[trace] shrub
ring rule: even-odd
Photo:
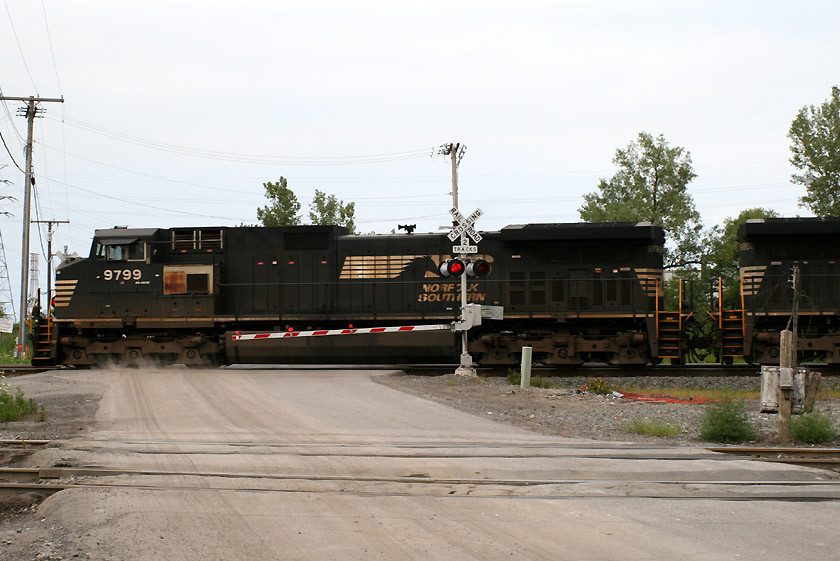
[[[719,402],[710,404],[706,408],[701,425],[700,434],[701,439],[708,441],[734,444],[756,439],[756,430],[750,422],[743,401],[737,401],[727,398]]]
[[[0,376],[0,422],[16,420],[25,416],[38,410],[38,406],[32,399],[26,400],[22,391],[18,388],[12,394],[12,389],[5,381],[5,377]]]
[[[679,425],[669,423],[656,420],[644,419],[636,419],[626,424],[623,428],[624,432],[631,433],[635,433],[650,436],[661,436],[674,437],[678,435],[682,430]]]
[[[613,392],[612,388],[607,384],[600,378],[592,378],[587,380],[586,387],[587,391],[592,392],[596,394],[603,395],[607,395]]]
[[[508,369],[507,380],[509,384],[514,385],[521,385],[521,373],[518,371],[512,369]]]
[[[811,413],[807,413],[791,418],[790,425],[791,434],[795,440],[803,443],[812,444],[820,444],[833,441],[837,438],[837,432],[834,425],[833,420],[829,415],[821,411],[815,411]]]

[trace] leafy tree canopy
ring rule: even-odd
[[[807,194],[800,198],[800,205],[809,208],[816,216],[840,216],[840,88],[833,86],[830,98],[818,107],[810,106],[802,107],[791,124],[788,136],[792,141],[791,150],[793,155],[789,162],[802,172],[791,176],[793,181],[806,187]]]
[[[715,225],[709,233],[705,242],[707,267],[705,271],[704,280],[709,280],[721,277],[723,281],[724,292],[723,297],[726,308],[741,308],[740,297],[739,244],[737,237],[740,226],[750,219],[770,218],[779,217],[778,213],[770,209],[758,208],[752,208],[741,211],[737,217],[725,219],[722,225]]]
[[[581,219],[587,222],[614,221],[648,221],[664,228],[674,249],[666,248],[666,268],[674,268],[699,263],[701,250],[700,234],[702,227],[699,214],[687,189],[687,184],[696,177],[691,164],[690,153],[681,147],[670,147],[662,134],[657,137],[642,131],[636,141],[632,142],[624,149],[617,149],[613,162],[619,169],[610,180],[601,179],[597,191],[584,195],[585,204],[579,209]]]
[[[265,191],[265,196],[269,200],[270,204],[262,208],[257,208],[257,216],[263,226],[284,226],[299,225],[301,220],[298,214],[301,206],[292,190],[288,188],[287,181],[284,177],[280,177],[279,181],[273,183],[269,182],[263,184]]]
[[[301,206],[295,194],[289,187],[285,178],[280,177],[279,181],[264,183],[265,192],[270,204],[257,210],[257,216],[263,226],[289,226],[302,224],[300,213]],[[347,227],[350,233],[355,233],[354,215],[355,209],[355,203],[351,202],[346,204],[342,201],[338,201],[334,195],[328,195],[316,189],[313,201],[310,205],[309,217],[312,224],[323,225],[338,225]]]
[[[355,209],[355,202],[350,202],[345,205],[342,201],[338,201],[334,195],[328,195],[316,189],[312,204],[310,206],[309,218],[313,224],[328,225],[332,224],[346,226],[351,233],[355,233],[354,215]]]

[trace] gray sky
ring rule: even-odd
[[[469,146],[460,168],[461,211],[483,208],[479,229],[492,230],[517,222],[577,222],[583,194],[614,173],[613,154],[646,130],[690,151],[698,177],[689,189],[707,227],[754,205],[771,208],[786,216],[809,215],[796,204],[805,189],[790,183],[788,129],[799,107],[823,102],[840,79],[840,5],[835,1],[737,2],[389,1],[151,1],[133,3],[107,1],[4,0],[0,13],[0,87],[6,96],[66,97],[66,104],[45,103],[46,117],[37,121],[35,159],[40,219],[69,219],[57,229],[55,245],[87,255],[94,228],[256,224],[256,208],[265,204],[263,183],[285,176],[306,209],[316,188],[355,203],[359,231],[388,233],[400,223],[417,223],[419,231],[437,231],[451,205],[448,161],[429,156],[440,143],[459,142]],[[0,219],[12,286],[19,284],[23,177],[0,146],[0,173],[19,202],[0,204],[15,216]],[[0,110],[0,131],[22,167],[25,119],[15,116],[19,102]],[[42,248],[33,229],[32,252]]]

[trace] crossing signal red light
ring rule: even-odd
[[[465,265],[460,259],[451,259],[443,262],[440,267],[440,274],[445,277],[456,277],[462,275],[465,271]]]
[[[486,277],[491,272],[491,267],[489,263],[482,259],[476,259],[466,264],[466,272],[468,276],[480,278]]]

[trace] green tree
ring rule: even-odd
[[[690,153],[681,147],[670,147],[662,134],[657,137],[642,131],[636,141],[632,142],[624,149],[617,149],[613,162],[619,169],[610,180],[601,179],[597,191],[584,195],[585,204],[579,209],[581,219],[587,222],[616,221],[647,221],[665,228],[670,244],[665,250],[665,268],[681,268],[700,263],[701,247],[701,229],[700,216],[687,189],[688,183],[696,177],[691,164]]]
[[[328,225],[338,225],[347,227],[350,233],[355,233],[354,215],[355,209],[355,202],[350,202],[345,205],[342,201],[338,201],[334,195],[328,195],[316,189],[312,204],[310,206],[309,218],[313,224]]]
[[[792,141],[791,151],[793,155],[789,162],[803,173],[792,175],[792,182],[806,186],[807,194],[800,198],[800,206],[808,207],[816,216],[840,216],[840,88],[833,86],[830,98],[818,107],[810,106],[803,106],[791,124],[788,136]]]
[[[289,226],[302,224],[299,213],[301,206],[295,194],[289,187],[286,178],[280,177],[279,181],[264,183],[265,192],[270,204],[257,210],[257,216],[263,226]],[[347,227],[350,233],[355,233],[354,215],[355,211],[355,203],[351,202],[346,204],[336,199],[335,195],[328,195],[316,189],[314,198],[310,205],[309,216],[311,224],[324,225],[338,225]]]
[[[268,182],[263,184],[265,191],[265,196],[269,200],[270,204],[262,208],[257,208],[257,216],[263,226],[284,226],[299,225],[301,220],[299,215],[300,207],[301,206],[292,190],[287,187],[287,180],[281,176],[278,182]]]
[[[737,237],[739,227],[749,219],[774,218],[779,216],[777,212],[759,207],[743,210],[734,218],[726,218],[722,225],[715,225],[707,235],[704,245],[706,249],[705,254],[706,266],[703,273],[703,281],[707,283],[719,277],[723,279],[723,301],[726,308],[741,308],[740,296],[739,245]]]

